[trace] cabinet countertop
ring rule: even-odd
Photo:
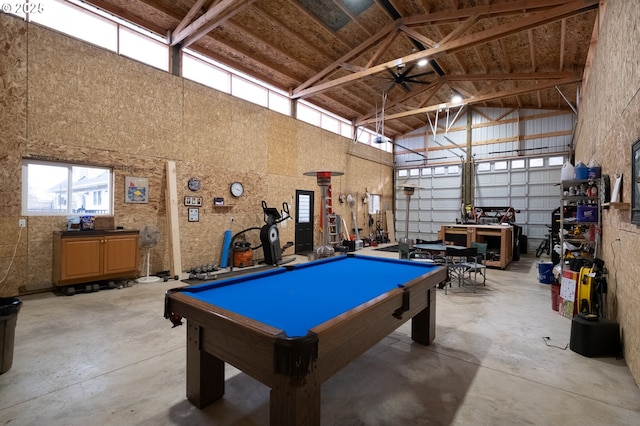
[[[90,237],[95,236],[118,235],[130,235],[137,234],[140,232],[137,230],[124,229],[122,230],[102,230],[80,231],[54,231],[54,234],[58,234],[63,237]]]

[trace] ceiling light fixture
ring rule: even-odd
[[[418,66],[422,67],[427,65],[428,64],[428,60],[425,58],[421,59],[417,62]]]
[[[461,103],[463,99],[461,95],[457,94],[454,94],[451,99],[451,102],[455,104]]]

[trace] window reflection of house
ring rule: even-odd
[[[88,177],[85,173],[78,179],[72,182],[71,203],[71,209],[73,213],[80,213],[95,214],[108,213],[109,209],[109,173],[105,172],[97,176]],[[49,188],[49,192],[55,194],[53,210],[65,210],[68,208],[66,199],[67,195],[68,181],[65,179]]]

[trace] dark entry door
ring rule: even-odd
[[[296,190],[295,229],[295,254],[301,254],[308,253],[313,250],[314,209],[314,191]]]

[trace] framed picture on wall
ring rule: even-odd
[[[139,177],[133,177],[125,176],[125,203],[148,203],[148,179]]]
[[[631,222],[635,224],[640,224],[640,138],[632,146],[632,174],[631,181],[632,187],[631,189],[632,201]]]

